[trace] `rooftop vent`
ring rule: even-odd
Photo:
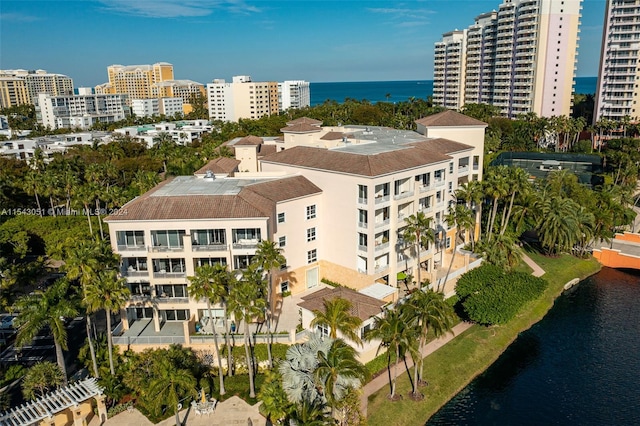
[[[204,179],[207,180],[212,181],[216,178],[211,170],[207,170],[205,174],[205,175]]]

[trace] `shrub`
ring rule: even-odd
[[[332,287],[342,287],[343,285],[337,282],[333,281],[330,280],[326,278],[322,278],[321,281],[323,283],[328,285]]]
[[[485,325],[503,324],[512,319],[527,302],[536,298],[546,289],[547,283],[544,279],[534,277],[526,273],[518,272],[506,273],[494,266],[489,265],[483,266],[465,274],[461,277],[456,288],[465,312],[472,321]]]

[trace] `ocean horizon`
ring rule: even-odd
[[[413,98],[426,100],[433,92],[433,80],[402,80],[398,81],[374,81],[352,82],[310,82],[310,102],[312,107],[323,103],[327,100],[342,103],[348,98],[360,101],[366,100],[372,103],[383,102],[403,102]],[[597,77],[576,77],[575,93],[584,94],[594,94],[597,86]]]

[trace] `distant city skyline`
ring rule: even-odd
[[[230,79],[234,75],[251,75],[254,81],[278,81],[298,79],[315,82],[410,80],[429,80],[433,78],[433,62],[434,44],[444,33],[456,28],[463,29],[480,13],[499,8],[500,0],[413,1],[403,2],[377,1],[311,1],[129,0],[19,1],[3,0],[0,15],[0,69],[42,69],[71,76],[76,87],[97,85],[107,81],[107,66],[114,64],[130,65],[168,62],[174,65],[175,79],[189,79],[205,84],[216,78]],[[596,76],[598,67],[605,5],[605,0],[584,0],[579,49],[577,76]]]

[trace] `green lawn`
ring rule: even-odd
[[[384,425],[421,425],[443,405],[497,359],[504,350],[519,334],[541,319],[553,305],[555,299],[561,292],[565,283],[574,278],[584,278],[598,271],[601,265],[593,259],[582,260],[567,255],[551,258],[533,253],[527,254],[547,272],[544,277],[551,283],[541,298],[528,304],[519,315],[507,324],[500,326],[484,327],[476,325],[428,357],[425,363],[425,374],[430,386],[422,389],[426,399],[420,402],[414,402],[406,396],[410,391],[409,380],[404,373],[398,380],[398,392],[405,397],[402,401],[390,402],[387,398],[388,386],[369,397],[368,412],[368,422],[369,426]]]

